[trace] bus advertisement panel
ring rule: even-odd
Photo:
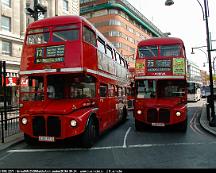
[[[137,130],[141,130],[145,126],[161,126],[163,127],[173,125],[185,132],[187,125],[187,94],[186,71],[186,61],[184,44],[182,40],[178,38],[167,37],[165,38],[154,38],[146,40],[141,41],[138,45],[136,60],[135,73],[135,97],[134,110],[135,126]]]
[[[20,119],[19,123],[21,131],[24,132],[24,137],[27,142],[53,142],[66,139],[71,139],[71,137],[79,137],[84,147],[91,147],[99,135],[107,129],[118,123],[126,120],[127,116],[127,110],[128,66],[127,62],[107,40],[84,18],[77,16],[58,16],[56,17],[42,19],[32,23],[28,27],[26,33],[21,60],[20,75],[21,79],[20,96]]]

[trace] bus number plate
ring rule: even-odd
[[[163,127],[166,125],[163,123],[152,123],[152,126],[156,126]]]
[[[46,136],[39,136],[39,141],[48,142],[55,142],[55,138],[54,137]]]

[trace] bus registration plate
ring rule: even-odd
[[[55,142],[55,138],[54,137],[46,136],[39,136],[39,141],[48,142]]]
[[[163,127],[166,125],[163,123],[152,123],[152,126],[156,126]]]

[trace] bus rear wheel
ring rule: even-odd
[[[96,141],[98,136],[98,127],[96,121],[95,122],[94,118],[90,118],[85,130],[85,131],[82,136],[81,139],[81,143],[83,147],[88,148],[92,147]]]

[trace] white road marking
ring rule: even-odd
[[[51,149],[19,149],[6,151],[10,153],[8,154],[17,153],[24,153],[41,152],[51,152],[68,151],[81,151],[102,150],[119,149],[124,149],[126,148],[123,146],[106,146],[104,147],[93,147],[88,149],[84,148],[65,148],[57,149],[59,148]],[[140,148],[157,147],[161,147],[174,146],[191,145],[215,145],[216,143],[216,142],[206,142],[208,143],[203,142],[199,142],[195,143],[196,142],[192,142],[190,143],[176,143],[158,144],[143,144],[129,145],[125,147],[127,148]],[[8,156],[10,155],[3,156],[5,157],[0,158],[0,160],[2,160]]]
[[[193,131],[201,135],[205,135],[205,133],[200,130],[197,126],[196,121],[197,116],[198,118],[199,110],[197,110],[193,115],[193,116],[190,122],[190,126]]]
[[[14,153],[9,153],[0,158],[0,161],[4,160],[6,158],[12,154]]]
[[[123,148],[126,148],[127,147],[126,143],[127,137],[131,129],[131,127],[129,127],[128,130],[127,130],[125,135],[124,138]]]

